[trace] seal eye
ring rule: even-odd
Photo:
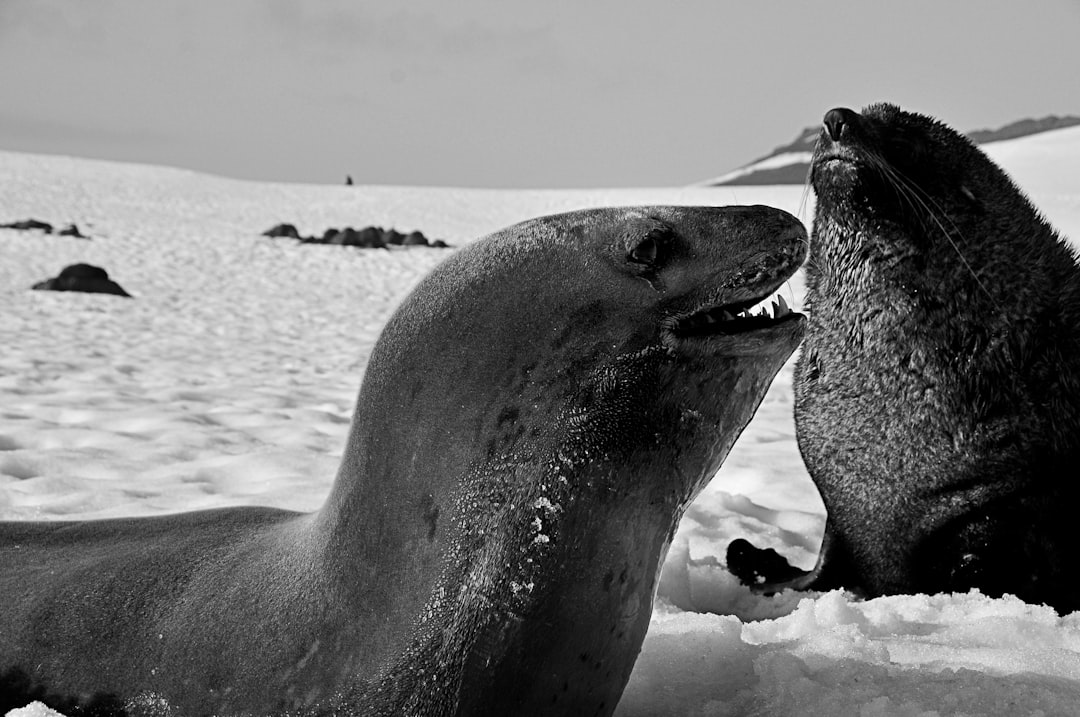
[[[665,228],[655,227],[648,231],[629,247],[627,259],[631,262],[648,266],[654,266],[661,262],[671,241],[671,231]]]

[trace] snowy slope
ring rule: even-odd
[[[460,244],[529,216],[589,206],[650,203],[771,204],[810,218],[813,206],[798,186],[574,191],[494,191],[429,188],[315,186],[243,182],[165,168],[0,152],[0,222],[33,217],[59,224],[76,221],[92,241],[0,229],[0,518],[49,519],[148,514],[234,504],[264,504],[308,510],[319,505],[334,474],[367,354],[393,306],[448,250],[416,249],[385,252],[313,246],[262,238],[258,233],[281,221],[295,222],[305,234],[344,224],[396,226]],[[789,596],[767,600],[748,595],[723,568],[724,549],[736,535],[776,547],[804,567],[814,563],[824,512],[795,447],[788,365],[714,481],[687,514],[665,565],[654,622],[619,715],[831,715],[1080,714],[1080,616],[1058,617],[1044,608],[974,595],[897,597],[858,602],[837,593],[800,601]],[[1060,229],[1080,239],[1080,127],[988,147]],[[79,260],[101,265],[137,299],[27,291],[30,285]],[[796,308],[801,304],[802,282],[798,275],[786,290]]]
[[[790,144],[778,147],[768,155],[722,175],[698,183],[703,186],[799,184],[805,183],[819,128],[807,128]],[[1029,152],[1026,148],[1044,134],[1056,133],[1065,129],[1075,131],[1080,128],[1080,118],[1051,116],[1040,120],[1023,120],[995,130],[981,130],[969,133],[969,137],[987,151],[993,153],[997,151],[1000,144],[1019,148],[1021,154]]]

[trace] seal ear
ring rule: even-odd
[[[655,267],[662,263],[665,259],[672,241],[671,230],[665,227],[653,227],[642,235],[627,237],[627,260],[633,263],[640,264],[647,267]]]

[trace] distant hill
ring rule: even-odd
[[[792,142],[775,148],[771,153],[740,168],[701,183],[705,186],[800,184],[806,182],[812,153],[820,128],[816,126],[803,129]],[[1017,138],[1072,126],[1080,125],[1080,117],[1051,115],[1040,119],[1025,119],[1014,122],[997,129],[982,129],[969,132],[967,136],[979,145]]]
[[[1072,126],[1080,125],[1080,117],[1072,116],[1059,117],[1054,114],[1041,119],[1024,119],[1004,126],[996,130],[986,129],[972,131],[966,134],[971,140],[978,144],[983,144],[1017,138]]]

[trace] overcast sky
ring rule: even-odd
[[[961,130],[994,127],[1027,116],[1080,113],[1080,0],[575,0],[383,0],[0,0],[0,148],[166,164],[244,178],[339,183],[348,172],[357,183],[521,187],[653,186],[684,184],[715,176],[767,153],[838,105],[857,107],[882,99],[934,115]]]

